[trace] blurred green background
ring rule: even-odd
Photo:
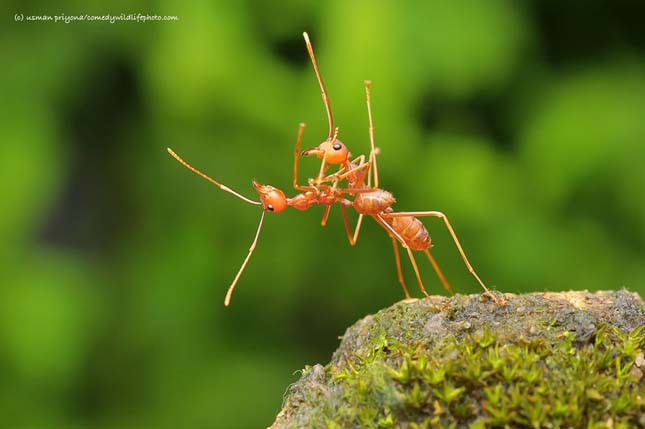
[[[475,268],[487,284],[503,292],[624,288],[645,292],[645,35],[642,5],[626,1],[515,1],[321,2],[292,0],[283,2],[115,2],[109,6],[83,2],[5,2],[5,24],[0,28],[2,152],[0,230],[0,403],[2,428],[265,428],[280,409],[283,392],[304,365],[328,361],[346,325],[401,299],[389,236],[367,218],[357,247],[348,246],[337,206],[326,229],[319,226],[322,208],[267,216],[258,247],[228,308],[223,307],[223,297],[252,240],[261,211],[221,191],[181,167],[164,150],[169,145],[197,167],[244,194],[255,198],[251,178],[282,188],[291,196],[292,157],[298,122],[307,122],[303,147],[316,146],[327,134],[326,117],[301,33],[309,30],[343,139],[355,155],[369,151],[363,79],[373,80],[373,107],[382,187],[395,193],[398,210],[441,210],[449,215]],[[439,220],[427,219],[436,257],[458,293],[480,292]],[[13,14],[154,14],[179,16],[178,22],[118,23],[13,23]],[[444,293],[428,262],[418,257],[428,289]],[[302,178],[315,175],[318,160],[302,161]],[[420,297],[408,260],[403,265],[411,291]]]

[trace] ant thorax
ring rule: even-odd
[[[331,205],[342,199],[342,193],[337,189],[323,184],[320,188],[316,187],[312,187],[312,190],[302,193],[296,195],[292,198],[288,199],[287,204],[298,210],[304,211],[317,204],[327,205]]]
[[[288,199],[288,205],[298,210],[303,211],[307,210],[314,205],[318,203],[317,198],[317,194],[311,191],[307,191],[307,192],[295,195],[293,198]]]

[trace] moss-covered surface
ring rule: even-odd
[[[624,428],[645,427],[645,357],[645,309],[638,295],[625,291],[588,293],[580,292],[505,295],[507,304],[502,307],[479,295],[433,298],[447,307],[438,312],[427,299],[401,302],[359,321],[347,330],[338,349],[327,366],[315,365],[304,369],[300,380],[289,388],[285,403],[272,428],[495,428]]]

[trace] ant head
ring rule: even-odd
[[[269,211],[277,213],[282,212],[287,206],[287,198],[281,190],[269,185],[263,185],[254,180],[253,181],[253,186],[258,193],[264,209],[265,211]]]
[[[334,137],[326,140],[316,147],[302,151],[302,154],[306,156],[309,155],[316,155],[321,159],[325,159],[328,164],[341,164],[345,163],[350,155],[348,149],[343,142]]]

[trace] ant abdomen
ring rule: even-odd
[[[369,192],[361,192],[356,195],[353,204],[356,211],[361,214],[368,215],[377,215],[383,212],[391,206],[396,200],[390,192],[381,189],[377,189]]]
[[[399,217],[394,217],[386,220],[392,227],[404,240],[410,249],[419,251],[429,249],[431,245],[431,241],[429,233],[421,221],[412,216],[401,216]]]

